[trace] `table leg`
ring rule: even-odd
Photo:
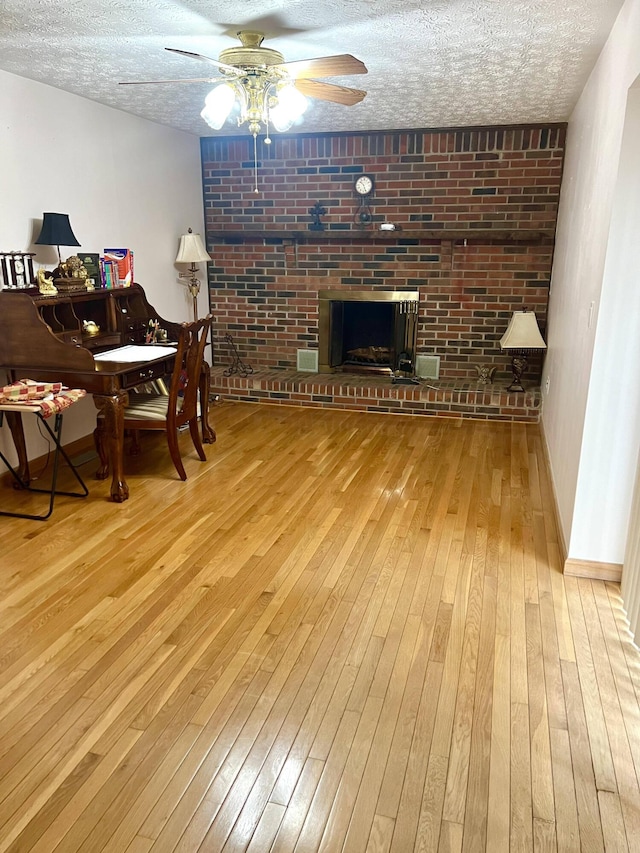
[[[216,442],[216,435],[209,423],[209,407],[210,385],[210,370],[209,366],[205,361],[200,375],[199,386],[201,406],[201,419],[203,442],[207,444]]]
[[[17,412],[6,412],[6,418],[14,443],[18,459],[18,463],[16,467],[16,472],[24,486],[28,487],[30,480],[29,464],[24,434],[21,414]]]
[[[104,421],[103,437],[106,445],[106,454],[109,466],[102,465],[96,475],[98,479],[105,479],[110,468],[112,474],[111,493],[111,499],[118,503],[126,501],[129,496],[129,489],[124,477],[123,465],[124,445],[124,410],[128,402],[128,394],[124,391],[118,394],[110,395],[94,395],[93,399],[96,406],[102,413]]]

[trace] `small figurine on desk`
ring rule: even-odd
[[[58,290],[65,292],[70,292],[95,289],[87,283],[87,271],[79,257],[76,255],[68,258],[57,267],[53,272],[53,278]]]
[[[149,320],[145,337],[145,344],[166,343],[168,336],[166,330],[159,327],[159,320]]]
[[[100,333],[100,328],[94,321],[90,320],[83,320],[82,324],[83,326],[83,332],[88,335],[94,335]]]
[[[67,259],[66,263],[67,275],[72,278],[86,279],[87,275],[86,269],[77,255],[72,255]]]
[[[36,274],[37,281],[40,294],[48,296],[52,296],[57,295],[58,291],[53,282],[53,273],[50,271],[43,268],[39,268]]]
[[[159,322],[156,320],[149,320],[145,337],[145,343],[149,344],[155,342],[159,326]]]

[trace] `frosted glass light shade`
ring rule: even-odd
[[[209,126],[216,130],[221,128],[229,115],[233,106],[235,99],[235,92],[232,86],[227,83],[221,83],[209,92],[205,99],[205,106],[201,112],[201,116]]]
[[[298,118],[302,117],[308,106],[308,100],[292,85],[286,85],[279,89],[277,95],[277,105],[270,110],[269,115],[270,120],[277,131],[282,132],[288,130]]]
[[[540,332],[534,312],[524,311],[515,311],[505,332],[500,341],[500,347],[504,350],[545,350],[547,346]]]
[[[211,257],[204,247],[201,236],[190,232],[181,236],[178,252],[176,259],[176,263],[196,263],[211,260]]]

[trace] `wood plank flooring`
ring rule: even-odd
[[[182,435],[188,481],[178,481],[160,437],[143,436],[143,455],[126,459],[132,499],[121,506],[107,502],[108,483],[92,481],[85,501],[60,498],[48,523],[0,519],[0,851],[50,853],[217,853],[312,853],[456,853],[640,851],[640,655],[630,641],[617,586],[562,576],[550,488],[537,426],[226,403],[211,410],[218,437],[203,465]],[[0,501],[23,500],[9,488],[0,488]]]

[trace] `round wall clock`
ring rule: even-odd
[[[355,180],[354,186],[356,193],[360,196],[367,196],[372,193],[374,186],[374,181],[373,177],[367,174],[361,174]]]
[[[357,196],[360,200],[359,208],[355,218],[361,227],[370,227],[373,221],[373,217],[370,205],[370,201],[374,186],[374,179],[371,175],[365,174],[361,174],[354,180],[354,189]]]

